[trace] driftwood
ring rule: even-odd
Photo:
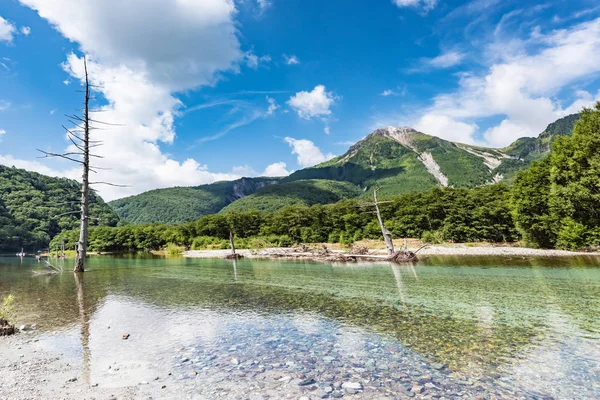
[[[15,327],[14,325],[10,325],[9,322],[3,319],[0,319],[0,336],[6,336],[13,335],[15,332]]]
[[[413,262],[418,261],[418,257],[417,257],[416,253],[408,250],[400,250],[402,251],[397,251],[389,257],[389,261],[400,263],[407,262]]]
[[[244,258],[244,256],[238,253],[233,253],[235,254],[230,254],[226,256],[225,255],[225,259],[232,260],[236,260]]]
[[[357,247],[351,246],[350,254],[355,255],[365,255],[369,254],[369,249],[366,247]]]

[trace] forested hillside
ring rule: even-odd
[[[342,200],[353,198],[360,196],[363,192],[358,186],[347,182],[342,182],[327,180],[316,180],[311,180],[291,182],[266,187],[251,195],[238,200],[229,205],[220,211],[222,212],[255,210],[264,211],[275,211],[284,207],[294,205],[304,205],[308,206],[316,204],[328,204],[335,203]]]
[[[31,252],[47,246],[51,239],[61,231],[72,229],[78,226],[80,217],[78,213],[65,214],[79,209],[80,193],[80,185],[76,181],[62,178],[53,178],[36,173],[0,165],[0,252],[7,252],[20,251],[22,247]],[[114,212],[97,194],[91,192],[90,201],[90,225],[116,226],[119,220],[118,216]]]
[[[219,182],[195,187],[178,187],[153,190],[137,195],[113,201],[109,203],[121,218],[130,223],[139,224],[145,224],[157,222],[166,223],[181,223],[195,220],[201,216],[220,212],[222,208],[239,199],[252,194],[263,187],[279,183],[278,178],[244,178],[234,181]]]
[[[552,143],[560,136],[570,135],[579,113],[560,119],[553,123],[537,138],[522,138],[503,149],[484,148],[451,142],[407,128],[391,127],[377,130],[353,146],[343,155],[313,167],[302,169],[280,180],[271,178],[246,178],[232,182],[224,182],[188,188],[172,188],[155,190],[109,203],[125,221],[136,224],[188,222],[208,214],[224,211],[262,210],[270,211],[290,205],[306,205],[331,203],[350,197],[366,196],[375,185],[381,186],[381,195],[390,196],[417,191],[424,191],[437,187],[471,188],[501,181],[510,183],[518,172],[528,168],[531,163],[548,155]]]

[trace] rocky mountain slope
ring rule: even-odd
[[[391,127],[378,129],[353,146],[344,154],[324,163],[297,171],[289,176],[281,179],[263,178],[246,178],[232,182],[223,182],[191,188],[175,188],[156,190],[109,203],[121,217],[131,223],[174,222],[186,222],[207,214],[231,210],[272,210],[294,204],[325,204],[351,197],[370,196],[370,189],[379,184],[382,196],[425,190],[438,186],[445,187],[469,188],[502,181],[510,182],[517,172],[526,168],[535,160],[545,157],[549,153],[552,142],[561,135],[570,135],[580,115],[576,114],[562,118],[551,124],[536,138],[522,138],[503,149],[486,148],[452,142],[405,127]]]

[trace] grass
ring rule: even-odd
[[[14,296],[10,295],[9,295],[3,299],[1,304],[0,305],[0,319],[8,320],[12,317],[12,313],[14,302]]]

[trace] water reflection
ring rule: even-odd
[[[15,294],[21,323],[36,322],[47,335],[43,345],[79,360],[89,382],[119,385],[131,380],[150,380],[180,358],[230,357],[229,349],[237,346],[235,339],[245,335],[245,349],[258,357],[265,352],[282,351],[308,352],[322,358],[337,348],[344,357],[369,358],[369,343],[390,338],[398,346],[410,349],[419,355],[473,375],[503,373],[511,385],[530,386],[540,393],[547,391],[567,396],[586,379],[593,394],[599,379],[589,377],[600,359],[597,349],[600,338],[600,273],[596,259],[486,259],[454,258],[427,258],[422,264],[401,266],[387,263],[346,265],[288,262],[119,258],[92,259],[88,271],[82,276],[70,274],[32,276],[33,262],[0,259],[0,295]],[[535,382],[539,363],[546,363],[548,370],[540,382]],[[552,379],[552,370],[557,371],[557,385],[543,385],[545,379]],[[273,345],[264,343],[266,337],[277,337]],[[179,353],[180,348],[195,349],[188,355]],[[131,334],[131,340],[121,340],[124,333]],[[54,333],[63,332],[60,341]]]

